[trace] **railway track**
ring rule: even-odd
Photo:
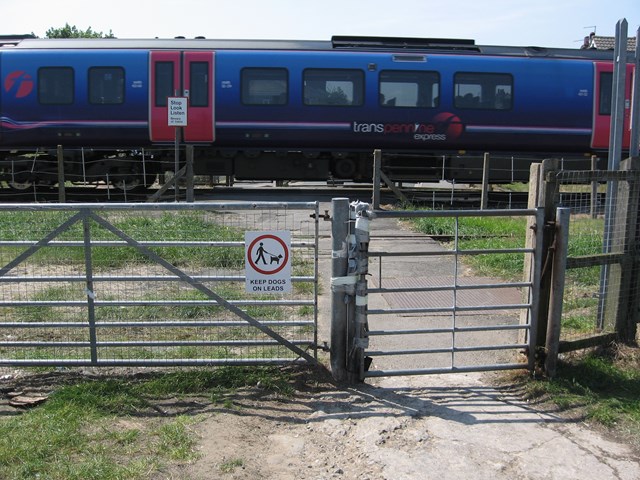
[[[195,201],[329,201],[333,198],[341,197],[368,202],[372,200],[372,186],[368,184],[356,184],[348,183],[332,185],[318,182],[296,182],[286,186],[276,186],[272,183],[264,182],[240,182],[232,186],[199,187],[194,190]],[[479,208],[481,200],[480,189],[468,187],[443,188],[442,186],[412,186],[402,187],[403,194],[413,203],[426,208]],[[126,192],[112,188],[100,187],[85,188],[81,187],[70,187],[65,190],[66,203],[129,202],[133,203],[146,202],[158,189],[150,188]],[[0,203],[55,203],[59,201],[59,193],[57,188],[43,187],[36,187],[23,191],[17,191],[7,188],[0,188]],[[489,208],[526,208],[528,192],[491,191],[488,195]],[[381,192],[381,201],[385,204],[391,204],[399,201],[390,190],[384,188]],[[165,203],[177,200],[174,190],[170,190],[158,200]],[[573,194],[577,202],[590,200],[587,194]],[[186,201],[186,191],[182,188],[179,192],[179,201]]]

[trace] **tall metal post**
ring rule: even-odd
[[[639,149],[640,151],[640,27],[636,33],[635,66],[635,71],[633,87],[631,111],[630,157],[636,157],[640,154]]]
[[[347,276],[348,264],[349,229],[349,198],[333,198],[332,203],[332,261],[331,284],[332,292],[330,350],[330,360],[332,375],[338,381],[346,380],[347,376],[346,364],[347,360],[347,296],[345,288],[350,283]]]
[[[608,167],[608,171],[615,171],[619,169],[622,153],[623,134],[624,126],[626,66],[626,53],[628,25],[626,19],[622,19],[617,22],[614,55],[614,70],[612,86],[611,124],[610,131]],[[614,225],[618,186],[617,181],[610,181],[607,185],[605,212],[605,220],[603,244],[603,253],[611,253],[612,230]],[[606,307],[605,293],[607,288],[609,273],[608,265],[603,265],[601,269],[598,314],[598,325],[601,329],[604,324],[604,314]]]
[[[95,365],[98,361],[97,346],[96,318],[95,311],[95,296],[93,276],[92,254],[91,251],[92,246],[91,237],[91,233],[88,209],[82,209],[84,247],[85,265],[86,278],[85,288],[87,299],[87,307],[91,363]]]
[[[591,182],[591,190],[590,211],[590,215],[592,219],[597,218],[597,198],[599,182],[595,180]],[[593,172],[597,170],[597,156],[592,154],[591,159],[591,171]]]
[[[614,70],[612,86],[613,90],[612,94],[610,139],[609,144],[609,150],[608,169],[611,171],[617,171],[621,160],[625,106],[625,97],[627,42],[628,22],[624,19],[620,19],[616,26],[616,33],[614,53]]]
[[[180,147],[180,127],[175,126],[175,131],[174,157],[174,198],[175,202],[179,202],[179,186],[178,175],[179,169]]]

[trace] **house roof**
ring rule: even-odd
[[[593,35],[593,34],[588,37],[589,41],[587,48],[601,50],[613,50],[615,47],[615,37],[601,36]],[[627,51],[633,52],[636,48],[636,37],[629,37],[627,41]],[[585,39],[585,45],[587,40]]]

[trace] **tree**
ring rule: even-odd
[[[50,28],[46,33],[46,38],[115,38],[115,37],[110,29],[109,34],[103,34],[103,32],[94,32],[90,26],[86,31],[79,30],[76,26],[70,26],[67,22],[63,28]]]

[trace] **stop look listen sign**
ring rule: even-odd
[[[250,293],[291,293],[291,255],[290,251],[291,235],[290,231],[276,231],[274,232],[245,232],[245,263],[246,291]]]

